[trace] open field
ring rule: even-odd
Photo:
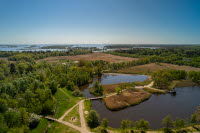
[[[121,93],[117,95],[112,95],[114,96],[107,97],[104,99],[105,103],[106,106],[111,110],[117,110],[122,109],[129,106],[138,104],[146,100],[151,97],[151,94],[142,90],[138,89],[136,90],[128,89],[130,90],[126,90]]]
[[[79,113],[79,109],[77,105],[70,113],[69,111],[69,113],[64,119],[64,121],[66,121],[78,126],[81,126]]]
[[[103,53],[91,53],[89,54],[82,55],[70,56],[60,56],[50,57],[39,60],[37,61],[45,61],[52,62],[56,62],[60,60],[71,60],[75,61],[86,60],[93,61],[97,60],[101,60],[109,62],[121,62],[128,61],[137,60],[137,58],[132,58],[119,56]]]
[[[77,103],[80,99],[76,97],[73,97],[70,91],[67,90],[62,88],[59,88],[55,95],[55,97],[57,100],[56,109],[54,117],[57,118],[61,117],[64,113],[67,110]]]
[[[117,71],[120,73],[130,73],[134,74],[137,73],[148,74],[159,70],[168,69],[182,70],[189,71],[200,71],[200,68],[198,68],[187,66],[181,66],[172,64],[164,63],[151,63],[149,64],[141,65],[132,67],[119,70]]]

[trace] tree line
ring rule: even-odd
[[[168,63],[180,65],[184,65],[196,67],[200,67],[200,47],[198,46],[190,46],[185,47],[175,47],[177,48],[171,47],[159,48],[155,49],[145,48],[135,48],[124,50],[117,50],[113,52],[106,52],[115,55],[123,56],[127,57],[140,58],[146,58],[150,60],[148,61],[153,61],[150,63],[153,63],[155,59],[157,62],[164,63]],[[154,58],[154,60],[153,60],[149,58]]]
[[[158,88],[159,89],[170,89],[169,87],[172,81],[175,80],[190,80],[197,84],[200,84],[200,72],[198,71],[191,71],[187,72],[183,70],[161,70],[157,71],[152,74],[152,78],[154,82],[154,87]]]
[[[24,51],[20,52],[16,51],[1,51],[0,53],[0,57],[6,57],[9,59],[7,60],[14,61],[31,61],[41,59],[48,57],[57,56],[63,56],[78,55],[91,53],[93,51],[86,49],[72,49],[74,50],[64,51]]]

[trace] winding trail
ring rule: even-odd
[[[136,89],[141,89],[146,88],[155,89],[153,88],[152,87],[154,83],[153,81],[147,85],[141,86],[135,86]]]
[[[80,132],[81,133],[92,133],[87,126],[84,115],[84,101],[86,100],[82,100],[80,101],[68,110],[58,119],[48,116],[45,117],[46,119],[58,122],[59,123],[63,124],[72,128]],[[79,106],[79,112],[81,125],[80,127],[76,125],[72,124],[69,122],[62,120],[77,106]]]
[[[96,100],[104,98],[113,96],[119,94],[117,93],[113,93],[105,95],[99,97],[87,98],[80,101],[72,107],[65,112],[61,117],[57,119],[49,116],[44,117],[49,120],[55,121],[59,123],[63,124],[72,128],[80,132],[81,133],[92,133],[87,126],[87,125],[84,115],[84,101],[87,100]],[[75,125],[63,120],[76,106],[79,106],[79,113],[81,126],[80,127],[76,125]],[[154,82],[151,82],[150,84],[143,86],[135,86],[135,88],[141,89],[146,87],[151,88],[152,88]],[[123,91],[127,90],[125,89],[123,90],[121,91]]]

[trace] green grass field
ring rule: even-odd
[[[80,133],[80,132],[74,129],[62,124],[55,122],[51,123],[51,126],[49,127],[47,132],[50,133]]]
[[[55,95],[55,97],[57,100],[56,107],[56,111],[54,117],[57,118],[61,117],[64,113],[65,111],[69,109],[78,102],[81,98],[75,97],[72,95],[72,92],[62,88],[59,88]]]
[[[70,113],[69,111],[69,113],[64,119],[64,121],[66,121],[78,126],[81,126],[80,120],[79,109],[77,105]],[[72,122],[71,118],[75,118],[74,122],[73,120]]]

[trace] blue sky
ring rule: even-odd
[[[29,43],[33,44],[38,43],[57,43],[61,44],[86,43],[129,43],[133,44],[156,43],[187,44],[196,43],[200,43],[200,0],[0,0],[0,44],[10,44]]]

